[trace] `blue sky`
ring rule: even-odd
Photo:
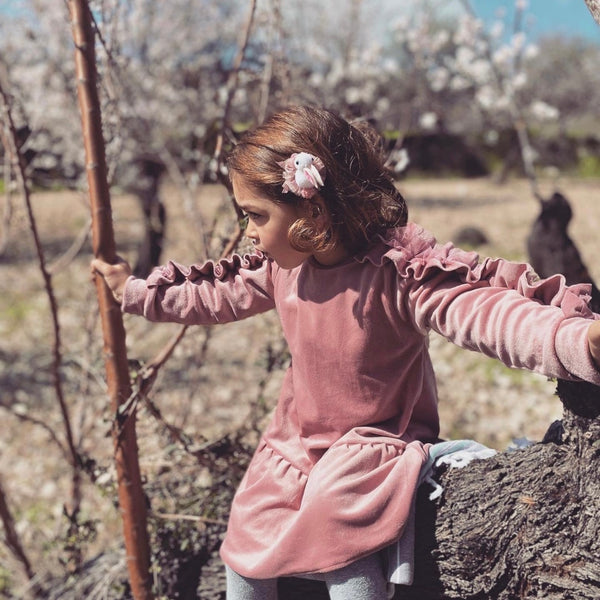
[[[542,35],[559,33],[569,36],[579,35],[600,44],[600,26],[596,24],[583,0],[527,0],[528,6],[525,12],[526,18],[525,24],[529,40],[535,40]],[[506,12],[506,16],[503,20],[506,25],[511,24],[514,13],[515,0],[471,0],[471,4],[478,16],[487,23],[495,21],[498,10],[504,8]],[[421,2],[421,0],[391,0],[383,3],[392,17],[394,13],[405,11],[413,2]],[[0,13],[15,14],[18,10],[22,0],[0,0]],[[461,5],[458,0],[443,0],[439,5],[451,12],[459,9]]]
[[[561,33],[569,36],[579,35],[600,44],[600,26],[595,22],[583,0],[528,0],[528,7],[525,12],[529,38],[535,40],[541,35],[553,33]],[[508,20],[504,23],[511,23],[514,12],[515,0],[471,0],[471,4],[479,17],[487,23],[495,20],[495,15],[499,8],[505,7]]]

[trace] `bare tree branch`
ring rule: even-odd
[[[4,154],[3,176],[4,186],[4,203],[1,220],[0,239],[0,256],[4,255],[9,241],[10,225],[12,218],[12,192],[11,188],[12,168],[10,158],[10,153],[6,152]],[[8,131],[5,131],[4,136],[8,135]]]
[[[241,66],[247,49],[253,24],[256,7],[256,0],[250,0],[250,7],[249,14],[237,54],[227,82],[227,94],[222,119],[221,130],[218,136],[214,154],[214,158],[217,163],[217,169],[219,173],[222,159],[224,139],[226,129],[229,123],[229,118],[232,101],[237,88]]]
[[[48,266],[49,273],[53,274],[67,266],[77,255],[81,250],[88,239],[91,229],[91,218],[82,228],[69,247],[64,253]]]
[[[114,303],[111,292],[101,277],[96,277],[96,285],[102,323],[107,381],[112,410],[116,418],[113,427],[113,438],[119,497],[123,520],[123,527],[130,583],[135,600],[148,600],[152,599],[150,572],[150,549],[147,528],[146,503],[141,481],[135,425],[135,418],[121,419],[123,406],[132,395],[126,350],[124,325],[119,307]],[[108,262],[115,262],[116,255],[111,206],[97,82],[95,43],[91,11],[85,0],[68,0],[75,51],[76,78],[86,156],[86,167],[92,216],[92,238],[94,255]]]
[[[14,518],[9,508],[6,497],[6,493],[3,486],[2,480],[0,477],[0,516],[4,529],[4,533],[5,543],[22,566],[25,573],[28,579],[32,579],[34,574],[31,563],[26,554],[20,541],[15,524]]]
[[[43,278],[45,289],[49,302],[53,327],[53,352],[52,375],[56,397],[60,408],[68,452],[68,458],[72,469],[71,484],[71,498],[70,515],[75,518],[79,511],[81,502],[81,463],[74,439],[69,411],[64,394],[61,379],[62,356],[61,343],[61,332],[58,317],[58,307],[53,287],[51,274],[47,267],[33,211],[29,186],[27,182],[25,161],[19,149],[17,133],[8,96],[0,82],[0,98],[3,104],[7,136],[4,127],[0,129],[3,144],[7,153],[11,155],[14,169],[20,185],[28,216],[30,229],[32,234],[37,255],[39,268]]]
[[[2,399],[0,402],[0,407],[11,413],[15,417],[21,421],[31,423],[44,429],[50,438],[56,445],[67,460],[69,460],[69,453],[67,449],[52,427],[48,423],[43,420],[22,412],[19,412],[11,407],[11,403]]]

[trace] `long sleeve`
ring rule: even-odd
[[[430,328],[462,347],[497,358],[508,366],[526,369],[562,379],[583,379],[600,385],[600,376],[588,350],[587,333],[591,320],[596,317],[581,298],[581,288],[574,289],[566,286],[563,276],[555,276],[540,282],[528,265],[512,263],[500,260],[483,262],[476,271],[478,278],[474,281],[465,280],[460,274],[441,270],[411,288],[407,296],[408,312],[414,315],[415,325],[421,329]]]
[[[271,274],[272,263],[262,255],[255,254],[242,256],[236,255],[218,262],[208,261],[204,264],[187,267],[171,262],[154,270],[146,280],[130,277],[126,284],[122,304],[122,311],[141,315],[152,321],[175,322],[191,325],[224,323],[242,319],[274,308],[273,289]]]
[[[389,248],[383,257],[395,264],[399,279],[398,309],[402,318],[424,334],[431,329],[460,346],[497,358],[508,366],[527,369],[552,377],[584,380],[600,385],[600,374],[589,352],[587,334],[591,320],[600,318],[588,306],[590,290],[587,284],[568,286],[560,274],[541,281],[529,265],[497,259],[487,259],[480,263],[476,252],[464,252],[451,244],[439,245],[432,236],[416,225],[410,224],[385,241]]]

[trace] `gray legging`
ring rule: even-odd
[[[379,554],[375,553],[342,568],[331,572],[304,576],[308,579],[325,581],[331,600],[386,600],[388,596],[381,558]],[[253,579],[244,577],[227,567],[227,600],[277,600],[277,579]]]

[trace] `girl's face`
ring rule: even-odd
[[[311,254],[295,250],[290,244],[288,237],[289,227],[302,215],[298,206],[287,204],[279,204],[263,197],[255,190],[241,177],[235,174],[232,177],[232,184],[236,202],[248,217],[248,223],[245,234],[254,244],[256,248],[270,257],[283,269],[292,269],[303,263]]]

